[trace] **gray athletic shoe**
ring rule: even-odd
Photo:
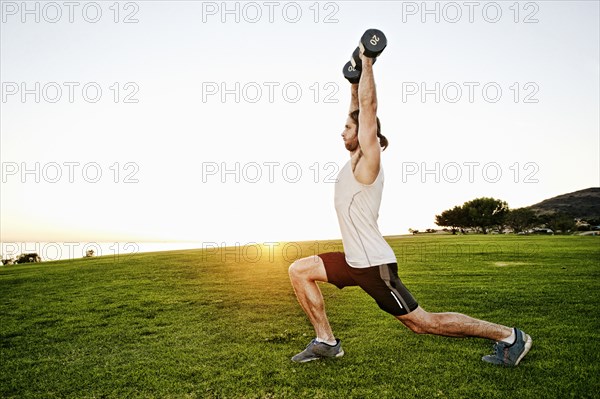
[[[528,352],[532,345],[532,338],[521,330],[515,328],[516,339],[514,343],[510,345],[503,342],[497,342],[494,346],[494,354],[482,357],[483,361],[499,365],[512,366],[517,366],[522,359]]]
[[[344,355],[344,352],[341,346],[341,341],[338,339],[336,339],[336,345],[332,346],[324,343],[318,342],[314,338],[307,346],[305,350],[295,355],[291,360],[295,362],[303,363],[322,358],[329,358],[340,357]]]

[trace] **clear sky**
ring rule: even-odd
[[[379,224],[383,235],[406,234],[409,228],[433,228],[435,213],[485,195],[505,200],[513,208],[530,205],[552,196],[600,185],[599,136],[599,5],[598,1],[478,2],[230,2],[170,1],[96,2],[55,3],[2,1],[0,76],[2,84],[0,157],[2,164],[0,228],[2,241],[179,241],[240,243],[340,238],[333,202],[334,176],[349,158],[340,138],[349,104],[349,85],[340,73],[366,28],[379,28],[390,41],[374,68],[382,130],[391,143],[383,156],[385,187]]]

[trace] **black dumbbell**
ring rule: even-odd
[[[352,64],[350,61],[344,65],[343,72],[345,78],[352,84],[359,83],[361,74],[361,71],[356,69]]]
[[[387,39],[381,30],[374,29],[368,29],[362,36],[360,41],[359,46],[363,51],[364,55],[370,58],[374,58],[378,57],[387,45]]]
[[[373,63],[375,63],[377,58],[383,51],[387,45],[387,39],[381,30],[374,29],[368,29],[362,36],[358,46],[353,53],[350,62],[346,63],[343,70],[344,76],[350,83],[359,83],[362,69],[362,62],[359,56],[361,49],[364,55],[370,58],[373,58]]]

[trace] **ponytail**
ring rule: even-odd
[[[381,134],[381,126],[380,121],[378,117],[376,117],[377,125],[377,136],[379,139],[380,146],[383,148],[383,152],[388,147],[389,143],[387,138]],[[357,127],[357,131],[358,133],[359,123],[359,111],[358,109],[356,110],[351,112],[349,115],[354,122],[356,123]]]

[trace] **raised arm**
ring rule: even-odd
[[[351,101],[349,110],[349,114],[356,110],[359,109],[358,92],[359,84],[357,83],[355,84],[351,84]]]
[[[377,134],[377,98],[372,65],[373,59],[363,56],[361,51],[362,69],[358,90],[359,114],[359,123],[358,138],[364,161],[366,161],[367,171],[363,171],[374,180],[379,172],[381,151]]]

